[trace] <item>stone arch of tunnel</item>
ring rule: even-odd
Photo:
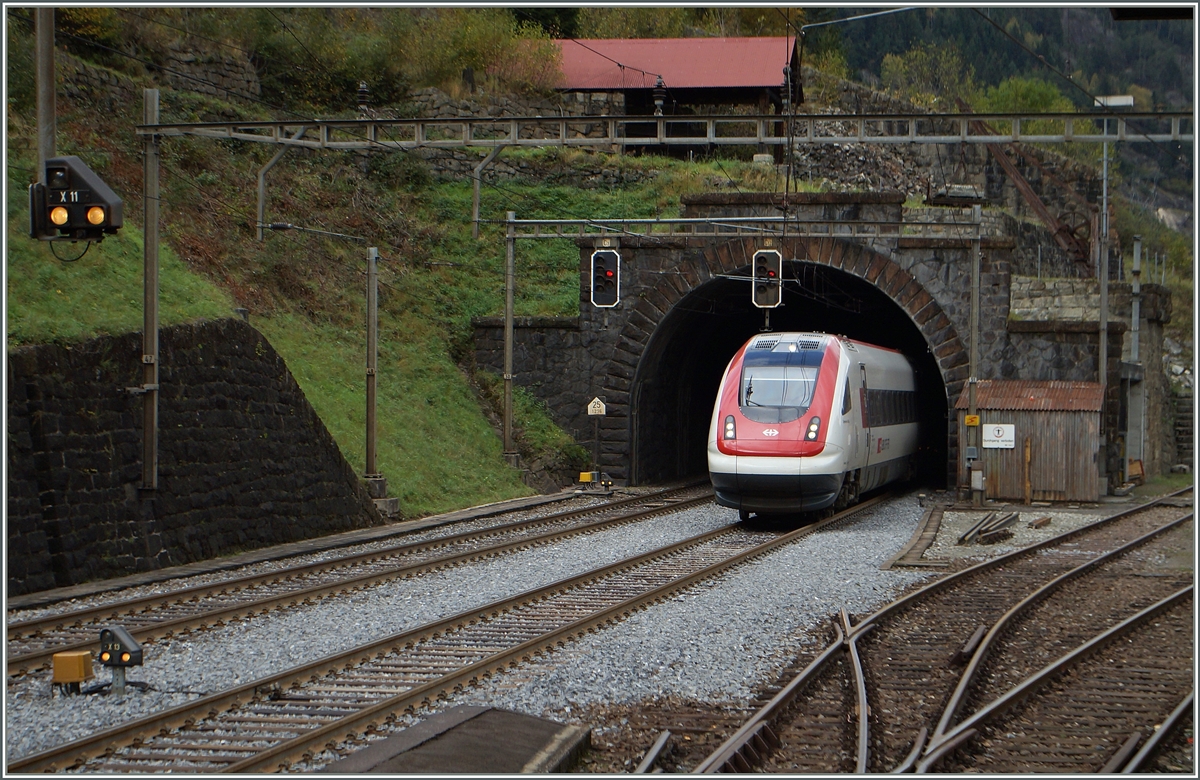
[[[771,331],[824,331],[896,349],[907,355],[917,371],[922,439],[919,477],[927,484],[942,488],[953,478],[957,447],[950,402],[958,397],[966,379],[968,356],[947,315],[929,293],[892,259],[857,244],[828,239],[807,241],[795,239],[784,243],[783,305],[768,311]],[[674,301],[646,342],[630,388],[629,409],[630,484],[644,484],[704,475],[707,471],[706,438],[717,390],[727,363],[744,342],[763,328],[768,315],[751,304],[748,261],[756,246],[739,240],[704,252],[708,279],[684,292],[677,283],[660,282],[658,293]]]

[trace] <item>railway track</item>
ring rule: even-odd
[[[781,536],[732,525],[544,587],[365,645],[55,748],[8,763],[10,773],[78,768],[98,772],[220,771],[241,772],[276,770],[319,750],[327,743],[372,730],[402,712],[419,710],[447,693],[481,683],[494,674],[629,615],[679,591],[876,505],[888,497],[879,497],[833,517]]]
[[[312,603],[344,592],[367,588],[393,580],[550,543],[579,534],[594,532],[710,500],[711,487],[687,486],[587,508],[503,524],[466,533],[451,534],[414,543],[401,543],[323,562],[295,565],[265,573],[236,577],[158,594],[12,623],[7,626],[7,675],[21,674],[48,667],[55,653],[71,650],[97,651],[100,628],[117,622],[141,642],[207,626],[217,626],[234,619]]]
[[[1087,772],[1107,774],[1121,771],[1129,762],[1128,754],[1193,690],[1193,588],[1191,584],[1092,637],[1088,641],[1029,676],[928,747],[926,758],[917,765],[917,771],[1030,772]]]
[[[1131,557],[1150,555],[1166,534],[1191,521],[1190,511],[1171,507],[1166,500],[1131,510],[951,575],[904,597],[853,625],[844,617],[840,638],[698,766],[696,772],[746,771],[759,766],[768,771],[890,771],[912,769],[929,750],[943,746],[949,735],[961,735],[957,715],[986,700],[1052,658],[1181,585],[1192,577],[1128,577]],[[789,748],[805,745],[808,739],[826,746],[821,752]],[[967,675],[960,680],[961,664],[969,662]],[[860,676],[854,670],[860,657],[864,668]],[[990,658],[986,675],[976,674]]]

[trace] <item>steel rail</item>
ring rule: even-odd
[[[1156,616],[1193,596],[1194,585],[1190,585],[1140,611],[1118,624],[1102,632],[1032,675],[981,710],[970,716],[935,742],[931,742],[926,751],[928,757],[917,763],[916,773],[927,773],[946,752],[943,748],[952,742],[961,741],[967,732],[974,732],[985,723],[1008,711],[1067,669],[1118,638],[1122,637]]]
[[[779,741],[770,727],[801,691],[836,657],[847,648],[849,620],[844,608],[840,617],[845,629],[835,621],[835,639],[795,677],[753,715],[732,735],[695,768],[692,773],[746,772],[751,770],[761,752],[778,747]],[[834,523],[887,499],[891,495],[883,495],[854,506],[817,524],[822,526]],[[860,702],[865,704],[865,681],[860,688]],[[816,526],[809,526],[810,530],[816,530]],[[861,667],[857,671],[861,677]]]
[[[854,626],[848,628],[847,634],[829,645],[823,653],[794,679],[775,697],[693,770],[694,773],[709,773],[725,771],[740,772],[750,771],[751,765],[743,753],[743,748],[761,731],[761,727],[774,721],[799,690],[809,683],[818,671],[837,654],[837,650],[874,627],[883,618],[952,585],[957,581],[1004,564],[1016,558],[1090,532],[1122,518],[1159,505],[1176,497],[1192,491],[1190,486],[1073,530],[949,575],[886,605]],[[928,727],[922,727],[907,758],[891,771],[899,773],[910,771],[921,756],[928,732]]]
[[[1162,505],[1166,501],[1192,491],[1193,487],[1189,486],[1167,494],[1151,501],[1125,510],[1034,544],[977,564],[939,579],[932,583],[886,605],[862,620],[853,628],[854,632],[862,631],[868,625],[898,612],[906,606],[918,602],[931,594],[952,586],[960,580],[994,568],[1002,567],[1012,560],[1028,555],[1039,550],[1057,545],[1077,536],[1085,535],[1106,525],[1153,507]]]
[[[650,773],[653,765],[657,760],[666,746],[671,736],[670,730],[663,730],[656,740],[646,752],[642,760],[632,773],[637,774]]]
[[[928,726],[922,726],[915,739],[912,748],[903,761],[889,772],[895,774],[909,773],[915,765],[926,742],[928,734]]]
[[[702,774],[724,772],[747,772],[753,768],[746,755],[746,748],[761,736],[803,689],[810,682],[835,658],[844,650],[845,633],[835,621],[836,637],[825,649],[767,703],[754,714],[732,735],[695,768],[691,773]]]
[[[1143,746],[1119,771],[1123,774],[1129,774],[1138,772],[1142,766],[1158,749],[1161,742],[1174,732],[1193,707],[1194,701],[1194,688],[1155,730]]]
[[[13,624],[9,627],[9,642],[14,641],[13,632],[23,629],[29,633],[39,628],[60,627],[73,619],[77,623],[107,616],[111,621],[140,608],[143,613],[153,606],[173,607],[185,596],[191,600],[225,594],[231,587],[275,583],[283,579],[323,573],[401,555],[412,555],[456,544],[464,544],[509,532],[573,520],[627,506],[654,501],[688,488],[679,488],[650,495],[529,520],[517,521],[485,529],[362,553],[330,561],[299,565],[265,574],[247,576],[84,610]],[[310,602],[347,590],[362,588],[436,569],[560,540],[608,526],[638,521],[661,513],[709,501],[711,492],[700,497],[567,529],[519,539],[505,543],[402,565],[223,607],[128,629],[137,640],[144,641],[185,628],[209,624],[243,615],[266,613],[275,609]],[[47,664],[59,652],[98,649],[98,638],[93,641],[59,644],[34,652],[7,656],[7,667],[9,675]]]
[[[825,520],[796,530],[668,583],[521,644],[516,647],[378,704],[353,716],[322,727],[227,768],[228,773],[264,771],[273,761],[280,765],[339,733],[364,727],[383,714],[430,700],[429,697],[465,684],[482,675],[514,664],[518,658],[527,659],[534,654],[552,649],[556,645],[602,625],[619,622],[623,618],[680,590],[718,575],[731,568],[785,546],[826,526],[845,519],[891,497],[884,494]],[[598,570],[605,572],[632,567],[636,562],[666,555],[665,551],[690,546],[692,539]],[[720,529],[693,538],[698,539],[714,538],[726,531]]]
[[[375,657],[400,652],[420,641],[510,610],[518,604],[536,602],[554,593],[576,587],[735,532],[732,526],[712,531],[542,587],[326,657],[129,723],[9,763],[8,772],[54,771],[59,768],[82,765],[85,761],[140,741],[144,734],[154,734],[193,723],[289,686],[300,686],[323,675],[364,663]],[[679,590],[786,545],[818,529],[815,523],[754,547],[647,592],[580,619],[365,708],[352,715],[290,739],[254,757],[228,766],[228,772],[257,771],[301,755],[314,745],[375,722],[396,711],[420,706],[442,694],[521,661],[600,625],[614,622]],[[885,500],[886,496],[863,503],[821,524],[826,525]]]
[[[614,508],[663,499],[675,493],[702,486],[706,482],[699,481],[648,494],[621,499],[604,504],[523,520],[517,520],[478,530],[429,539],[416,543],[398,544],[394,546],[341,557],[336,560],[297,565],[275,570],[272,574],[280,577],[319,571],[323,566],[354,564],[393,554],[398,550],[449,543],[490,532],[502,532],[526,525],[563,521]],[[84,620],[102,616],[116,608],[136,608],[171,598],[187,595],[203,595],[225,587],[260,581],[265,575],[247,575],[223,580],[219,583],[205,584],[174,590],[164,594],[158,594],[11,623],[7,627],[10,641],[15,631],[30,632],[74,620]],[[460,520],[450,521],[445,524],[477,521],[498,515],[525,511],[520,509],[493,511]],[[398,530],[388,536],[395,537],[410,535],[427,529]],[[306,553],[293,553],[280,558],[298,557]],[[341,546],[348,547],[357,543],[350,542]],[[192,575],[183,575],[178,579],[184,579]]]
[[[1015,618],[1047,598],[1054,592],[1067,583],[1122,556],[1186,522],[1191,521],[1195,515],[1190,514],[1165,524],[1115,549],[1101,555],[1055,578],[1021,600],[996,621],[975,650],[944,710],[942,715],[930,739],[930,747],[936,746],[953,727],[953,723],[966,701],[966,697],[978,674],[997,640]]]
[[[731,531],[727,527],[710,531],[629,559],[621,560],[579,576],[562,580],[427,624],[337,653],[197,700],[12,762],[7,766],[10,772],[53,771],[64,766],[64,762],[83,763],[88,758],[134,743],[142,735],[193,723],[205,717],[295,684],[302,685],[323,675],[366,662],[377,655],[404,649],[422,640],[511,609],[514,605],[544,598],[563,588],[603,577],[620,570],[687,547],[697,545]],[[432,684],[421,688],[422,695]]]
[[[840,615],[846,634],[846,647],[850,657],[857,700],[857,744],[855,773],[862,774],[869,772],[869,707],[867,697],[867,688],[856,640],[866,634],[871,628],[855,633],[850,632],[850,618],[843,607]]]

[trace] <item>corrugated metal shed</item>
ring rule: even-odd
[[[1098,383],[1077,381],[1057,381],[981,380],[976,383],[977,408],[993,410],[1056,411],[1101,411],[1103,399],[1103,386]],[[960,410],[968,408],[968,392],[965,388],[955,407]]]
[[[988,499],[1019,502],[1034,501],[1060,501],[1093,502],[1100,499],[1102,487],[1098,463],[1101,440],[1100,421],[1104,387],[1098,383],[1066,381],[1017,381],[985,380],[976,384],[976,405],[983,431],[987,426],[1014,425],[1014,448],[979,448],[985,479],[985,495]],[[965,388],[955,404],[959,423],[960,451],[965,453],[968,440],[968,429],[965,424],[969,388]],[[959,464],[959,484],[970,485],[965,458]]]
[[[668,89],[709,88],[779,87],[783,80],[783,69],[792,59],[794,37],[751,37],[744,38],[601,39],[561,39],[556,41],[562,52],[563,79],[558,88],[566,90],[614,90],[654,88],[657,75],[661,75]]]

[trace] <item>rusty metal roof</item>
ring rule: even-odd
[[[1054,411],[1089,411],[1098,412],[1102,409],[1103,395],[1103,385],[1094,382],[1068,381],[980,380],[976,385],[976,405],[978,409],[989,410]],[[962,411],[968,408],[969,385],[965,385],[962,392],[954,408]]]
[[[666,88],[741,87],[779,87],[783,81],[783,67],[790,63],[795,38],[781,37],[635,39],[560,39],[556,41],[562,52],[562,79],[558,88],[569,90],[604,90],[654,88],[657,75],[662,75]]]

